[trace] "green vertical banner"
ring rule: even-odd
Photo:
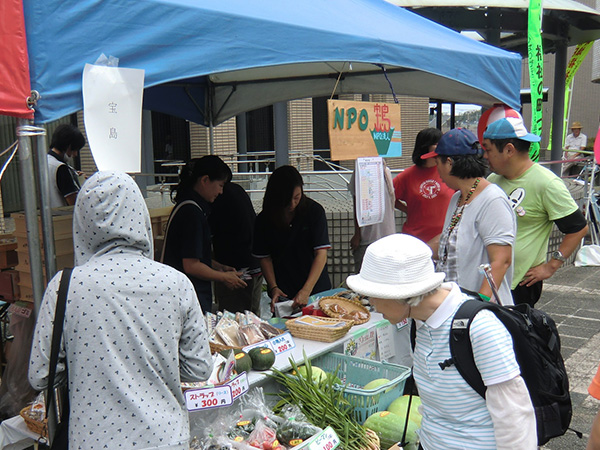
[[[542,135],[542,111],[543,89],[543,52],[541,34],[541,26],[543,10],[542,5],[542,0],[530,0],[529,4],[528,19],[528,54],[531,96],[532,112],[531,133],[538,135]],[[540,144],[539,143],[532,143],[530,149],[530,156],[533,161],[538,161],[540,154]]]
[[[586,56],[593,45],[593,41],[582,43],[583,44],[578,44],[570,60],[566,70],[566,74],[565,87],[566,85],[565,93],[563,127],[563,134],[562,139],[563,145],[568,129],[568,122],[570,106],[570,98],[572,91],[572,82],[574,77]]]

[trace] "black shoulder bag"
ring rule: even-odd
[[[68,382],[68,374],[60,385],[55,386],[55,379],[58,356],[63,329],[67,297],[72,268],[65,268],[62,274],[57,299],[52,337],[52,342],[48,382],[48,386],[45,395],[48,438],[48,445],[50,449],[67,450],[68,446],[69,399]]]

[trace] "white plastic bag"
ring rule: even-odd
[[[578,267],[587,266],[600,266],[600,245],[583,245],[577,253],[574,265]]]

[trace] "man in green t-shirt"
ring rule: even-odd
[[[506,117],[490,124],[483,135],[484,154],[494,174],[489,176],[489,180],[500,186],[508,195],[517,219],[517,232],[514,250],[514,274],[512,286],[512,293],[515,304],[527,303],[533,306],[541,296],[543,280],[550,278],[575,250],[588,231],[586,220],[561,179],[549,170],[532,161],[529,156],[530,142],[540,142],[540,137],[529,133],[523,123],[522,117]],[[564,235],[558,250],[552,253],[551,259],[547,262],[548,241],[554,222]]]

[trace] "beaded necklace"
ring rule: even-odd
[[[447,259],[447,255],[448,251],[447,247],[450,240],[450,236],[457,225],[460,221],[465,207],[480,182],[481,178],[477,178],[469,190],[463,204],[460,206],[460,198],[457,205],[452,217],[448,228],[447,241],[446,245],[444,249],[443,261],[445,262]]]
[[[455,211],[451,219],[448,231],[448,235],[450,235],[460,220],[465,207],[469,200],[472,195],[476,189],[481,179],[477,177],[475,181],[469,190],[463,204],[459,206],[460,200],[457,204]]]

